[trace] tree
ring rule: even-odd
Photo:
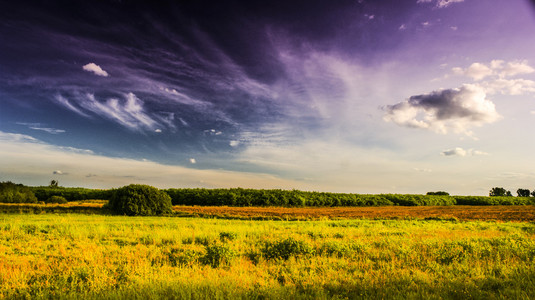
[[[534,189],[531,193],[531,196],[535,197],[535,191]]]
[[[489,196],[493,197],[496,196],[512,196],[511,192],[501,187],[495,187],[491,189],[489,193]]]
[[[444,191],[438,191],[436,192],[427,192],[427,195],[434,195],[449,196],[449,193]]]
[[[59,182],[56,180],[52,180],[50,183],[49,187],[58,187]]]
[[[528,189],[520,189],[520,187],[517,191],[517,196],[520,197],[529,197],[530,195],[530,190]]]
[[[120,188],[114,191],[113,195],[106,206],[115,214],[134,216],[138,215],[143,216],[161,215],[171,213],[172,209],[171,199],[169,195],[162,191],[161,191],[154,187],[146,185],[131,184],[131,185]]]
[[[0,182],[0,202],[5,203],[36,203],[37,199],[34,194],[30,189],[30,188],[21,184],[16,184],[8,181],[6,182]]]

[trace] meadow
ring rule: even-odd
[[[497,299],[502,298],[535,299],[535,222],[460,221],[455,218],[401,219],[360,219],[291,221],[222,219],[179,217],[127,217],[121,216],[47,213],[43,214],[0,214],[0,298],[42,299],[46,298],[123,299],[309,299],[362,299],[377,298],[400,299]]]

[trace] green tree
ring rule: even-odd
[[[0,182],[0,202],[7,203],[34,203],[38,201],[34,194],[30,189],[30,188],[21,184],[17,184],[7,181],[9,182]]]
[[[131,184],[131,185],[120,188],[114,191],[114,192],[106,207],[110,209],[112,213],[122,215],[136,216],[137,215],[142,216],[161,215],[171,213],[172,209],[171,199],[168,194],[152,186]]]
[[[528,189],[518,189],[517,192],[517,196],[520,197],[529,197],[530,195],[530,190]]]
[[[510,196],[512,195],[510,191],[508,191],[502,187],[495,187],[491,189],[489,193],[489,196],[493,197],[496,196]]]
[[[444,191],[438,191],[436,192],[427,192],[427,195],[434,195],[449,196],[449,193]]]

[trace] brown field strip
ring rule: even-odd
[[[292,208],[286,207],[239,207],[217,206],[174,206],[173,211],[182,216],[192,216],[249,219],[308,220],[313,219],[421,219],[430,218],[445,219],[454,218],[461,220],[508,221],[535,222],[535,206],[531,205],[522,206],[393,206],[371,207],[306,207],[302,208],[296,207]],[[24,213],[69,212],[100,213],[100,209],[106,201],[88,201],[86,202],[72,202],[65,204],[0,204],[0,213],[17,212]]]
[[[317,207],[297,208],[275,207],[232,207],[220,206],[222,207],[208,206],[204,207],[198,206],[174,206],[173,211],[178,212],[203,216],[246,218],[305,219],[412,219],[438,218],[442,219],[455,218],[460,220],[513,221],[535,221],[535,206],[528,206],[413,206],[409,207],[403,206],[361,207]]]

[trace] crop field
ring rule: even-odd
[[[173,210],[178,213],[187,213],[202,216],[210,217],[252,219],[306,220],[315,219],[351,219],[355,218],[362,219],[447,219],[501,221],[535,221],[535,206],[531,205],[524,206],[392,206],[370,207],[314,207],[298,208],[276,207],[239,207],[217,206],[174,206]]]
[[[494,299],[498,298],[535,299],[535,224],[531,222],[460,221],[453,218],[379,220],[367,219],[289,221],[161,217],[133,217],[73,214],[0,214],[0,298],[17,298],[152,299],[156,298],[179,299],[367,299],[371,298],[416,299]]]

